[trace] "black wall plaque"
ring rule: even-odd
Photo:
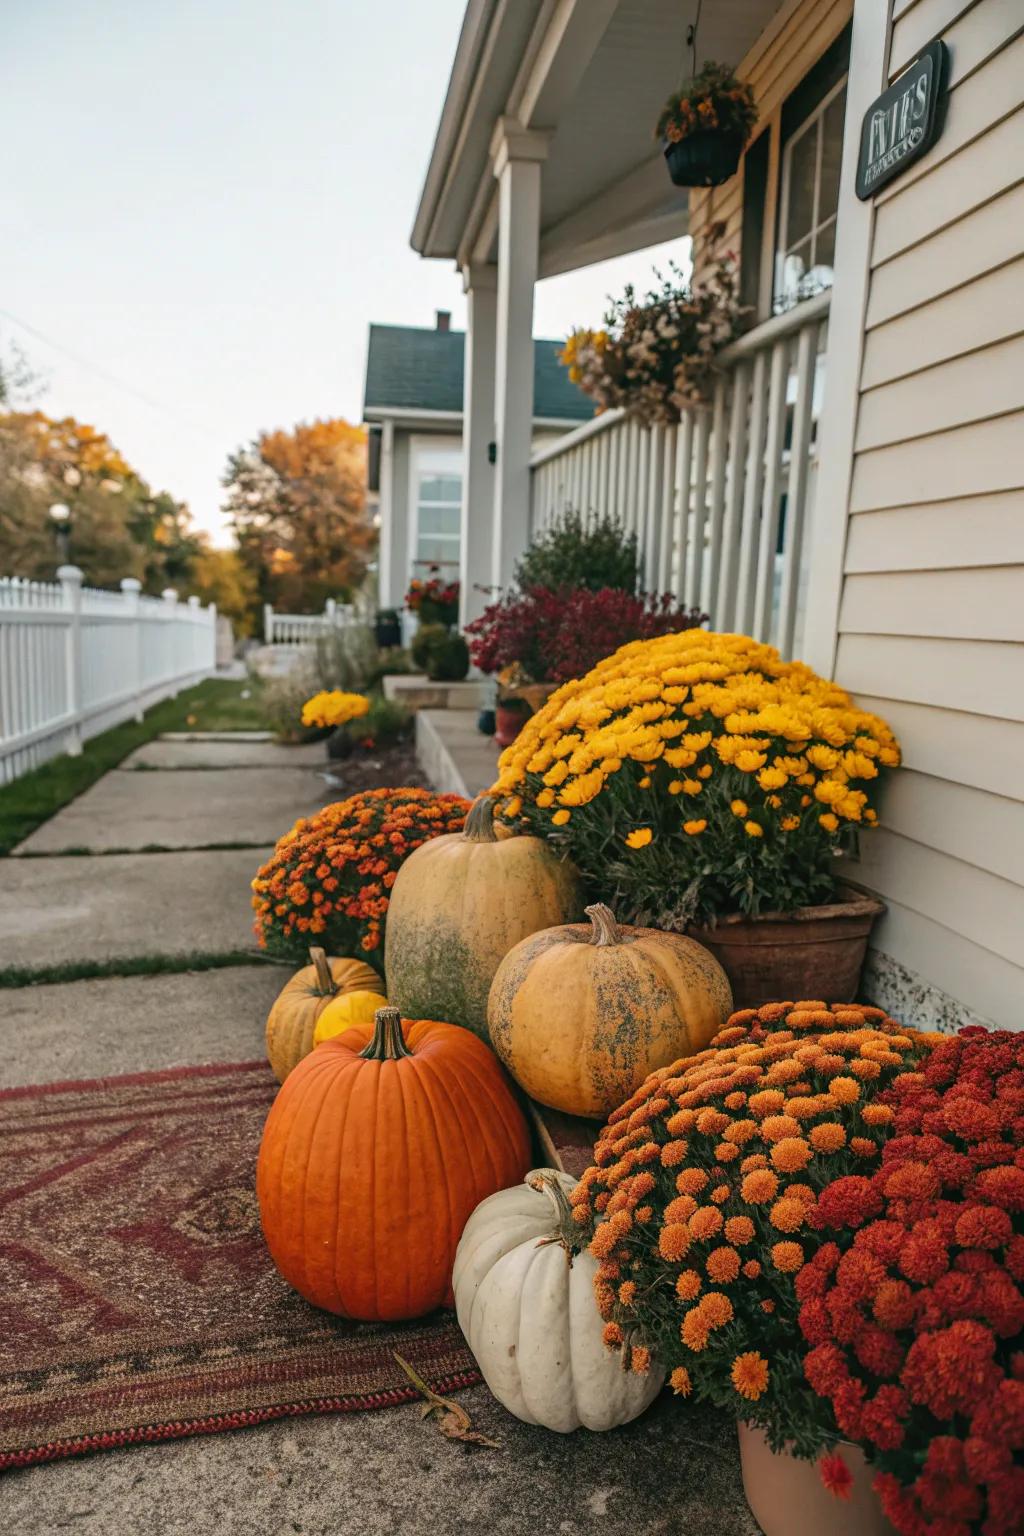
[[[940,100],[945,88],[947,51],[944,42],[936,41],[929,44],[888,90],[880,95],[865,114],[862,127],[855,192],[861,200],[867,200],[927,151],[935,141],[941,129]]]

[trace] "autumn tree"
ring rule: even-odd
[[[0,413],[0,573],[52,580],[57,555],[49,507],[59,501],[71,507],[70,558],[83,569],[88,584],[114,587],[125,575],[139,578],[148,592],[158,593],[166,586],[186,583],[203,541],[191,530],[188,509],[166,493],[155,494],[102,431],[71,417],[55,419],[38,410]]]
[[[362,580],[375,536],[366,512],[366,433],[339,418],[298,424],[293,430],[266,432],[230,457],[224,481],[227,492],[225,507],[237,539],[240,557],[256,582],[259,600],[290,611],[319,611],[328,597],[347,597]]]

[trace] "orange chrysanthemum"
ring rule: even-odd
[[[669,1384],[675,1394],[685,1397],[691,1396],[692,1391],[692,1383],[690,1374],[684,1366],[678,1366],[670,1373]]]
[[[777,1176],[767,1168],[758,1168],[747,1174],[741,1183],[741,1195],[746,1202],[752,1204],[766,1203],[774,1199],[778,1191],[779,1183]]]
[[[826,1153],[833,1153],[841,1149],[846,1143],[847,1138],[845,1130],[842,1125],[832,1122],[824,1122],[811,1128],[808,1134],[808,1140],[815,1151]]]
[[[753,1221],[748,1217],[740,1215],[727,1218],[724,1228],[724,1235],[731,1244],[742,1246],[750,1242],[754,1237],[756,1230]]]
[[[676,1222],[663,1227],[659,1236],[658,1251],[661,1257],[670,1263],[679,1262],[690,1247],[690,1232],[685,1224]]]
[[[794,1241],[782,1241],[773,1245],[771,1249],[771,1257],[773,1265],[783,1273],[794,1273],[802,1267],[804,1262],[804,1254],[801,1245]]]
[[[785,1173],[795,1172],[804,1168],[810,1160],[812,1153],[808,1142],[799,1136],[791,1136],[782,1139],[774,1146],[770,1155],[772,1162],[779,1171]]]
[[[740,1257],[732,1246],[722,1245],[710,1251],[705,1262],[705,1268],[710,1280],[717,1284],[729,1284],[738,1277],[740,1269]]]
[[[705,1206],[697,1209],[689,1219],[688,1226],[689,1235],[696,1240],[704,1240],[716,1235],[721,1229],[723,1225],[723,1217],[721,1212],[716,1206]]]
[[[767,1361],[757,1351],[749,1351],[741,1354],[734,1359],[730,1375],[734,1388],[740,1395],[749,1401],[757,1401],[768,1388],[769,1370]]]
[[[677,1176],[675,1182],[677,1193],[682,1194],[697,1195],[702,1191],[709,1181],[709,1176],[703,1169],[696,1167],[684,1168]]]
[[[682,1270],[677,1279],[675,1287],[676,1293],[680,1300],[687,1302],[694,1300],[700,1293],[703,1284],[699,1273],[692,1269]]]
[[[733,1320],[734,1312],[733,1305],[727,1296],[720,1292],[707,1292],[699,1304],[699,1309],[704,1320],[709,1329],[715,1329],[723,1327]]]
[[[804,1223],[806,1212],[804,1204],[798,1199],[786,1194],[772,1206],[770,1213],[770,1221],[777,1230],[789,1233],[797,1231]]]

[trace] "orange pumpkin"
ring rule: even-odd
[[[321,1014],[334,999],[350,993],[366,991],[379,993],[383,1001],[384,987],[380,976],[367,963],[355,959],[328,957],[322,948],[310,947],[311,964],[301,969],[288,981],[271,1008],[266,1027],[266,1046],[269,1063],[278,1081],[282,1083],[297,1063],[313,1049],[315,1029]]]
[[[268,1115],[257,1162],[257,1193],[264,1233],[272,1257],[283,1277],[310,1302],[340,1315],[371,1322],[415,1318],[452,1301],[452,1267],[464,1224],[481,1199],[520,1180],[530,1165],[530,1139],[525,1120],[497,1059],[474,1034],[446,1022],[402,1021],[397,1009],[382,1007],[373,1026],[359,1025],[319,1046],[290,1073]]]

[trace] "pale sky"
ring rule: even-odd
[[[466,0],[47,0],[0,0],[0,142],[4,147],[0,202],[0,344],[16,340],[48,382],[38,406],[54,415],[72,414],[104,430],[149,483],[189,502],[198,524],[224,543],[219,481],[228,453],[259,432],[319,416],[360,417],[367,328],[371,321],[432,326],[436,308],[450,309],[460,330],[466,315],[458,277],[448,263],[423,261],[409,248],[409,235],[452,61]],[[642,286],[665,249],[684,261],[688,241],[546,281],[538,287],[535,334],[555,336],[600,319],[606,297],[632,278]]]

